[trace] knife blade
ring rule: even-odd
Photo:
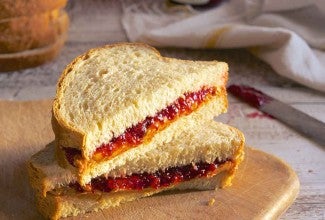
[[[289,105],[282,102],[254,88],[248,86],[242,85],[230,85],[227,89],[230,93],[244,101],[263,112],[277,119],[305,136],[310,138],[325,148],[325,123],[322,122],[294,108]]]

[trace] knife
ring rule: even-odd
[[[306,136],[310,138],[325,148],[325,123],[322,122],[276,99],[254,88],[248,86],[242,85],[230,85],[227,89],[230,93],[246,102],[252,106],[269,115],[279,120],[295,130]]]

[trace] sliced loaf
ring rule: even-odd
[[[65,7],[67,0],[27,0],[29,1],[23,0],[1,0],[0,3],[0,20],[5,19],[16,17],[25,16],[31,16],[37,14],[43,13],[47,11],[52,11],[52,10]]]
[[[0,20],[0,54],[14,53],[32,49],[44,47],[48,45],[53,44],[63,35],[65,35],[68,29],[69,21],[68,15],[65,11],[60,9],[57,9],[52,11],[34,15],[3,20]]]
[[[2,54],[0,54],[0,72],[10,71],[22,69],[27,68],[34,67],[49,61],[53,59],[57,56],[61,49],[64,44],[66,37],[65,35],[62,35],[57,41],[52,44],[49,45],[41,48],[36,48],[31,50],[27,50],[22,52]]]

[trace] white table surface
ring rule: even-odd
[[[300,194],[295,202],[281,218],[286,219],[325,219],[325,149],[274,119],[266,117],[249,117],[259,111],[241,102],[229,95],[229,112],[216,119],[222,121],[239,128],[245,133],[247,144],[254,147],[278,156],[291,165],[298,175],[301,185]],[[8,73],[0,73],[0,99],[13,100],[32,100],[53,98],[55,91],[55,84],[64,67],[76,56],[90,48],[114,42],[128,41],[120,22],[121,12],[120,2],[116,1],[84,0],[70,1],[67,8],[71,19],[69,37],[62,52],[57,59],[39,67]],[[304,87],[277,75],[268,65],[256,59],[245,50],[201,50],[166,48],[160,50],[163,55],[185,59],[200,60],[217,60],[226,61],[230,67],[230,83],[242,83],[250,85],[263,91],[324,122],[325,122],[325,94]]]

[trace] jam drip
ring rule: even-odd
[[[92,160],[99,161],[105,158],[107,159],[116,155],[130,148],[135,147],[145,142],[149,142],[156,133],[162,130],[179,117],[187,115],[191,113],[200,107],[202,103],[208,101],[211,97],[216,95],[216,89],[213,87],[203,87],[202,89],[196,92],[185,93],[182,97],[179,98],[174,102],[162,110],[157,113],[153,117],[149,116],[145,118],[145,120],[129,128],[127,128],[125,132],[119,136],[113,138],[109,143],[103,144],[95,150]],[[81,152],[74,151],[70,151],[69,148],[63,148],[70,164],[74,166],[73,160],[68,158],[75,158],[79,154],[80,156]]]
[[[208,163],[204,162],[194,163],[188,165],[175,167],[171,167],[163,171],[159,169],[156,173],[151,173],[133,174],[128,176],[122,177],[113,178],[109,177],[106,178],[102,176],[91,180],[91,183],[86,186],[87,190],[94,192],[96,190],[104,192],[108,192],[122,190],[141,190],[147,188],[152,188],[157,189],[163,187],[167,187],[171,185],[190,180],[195,178],[206,177],[214,174],[218,166],[226,162],[227,161],[220,161],[216,159],[213,163]],[[73,183],[69,186],[80,192],[86,191],[77,183]]]
[[[80,156],[81,155],[81,151],[79,149],[73,148],[62,148],[64,149],[67,161],[72,165],[74,165],[74,161],[76,157],[76,156]]]

